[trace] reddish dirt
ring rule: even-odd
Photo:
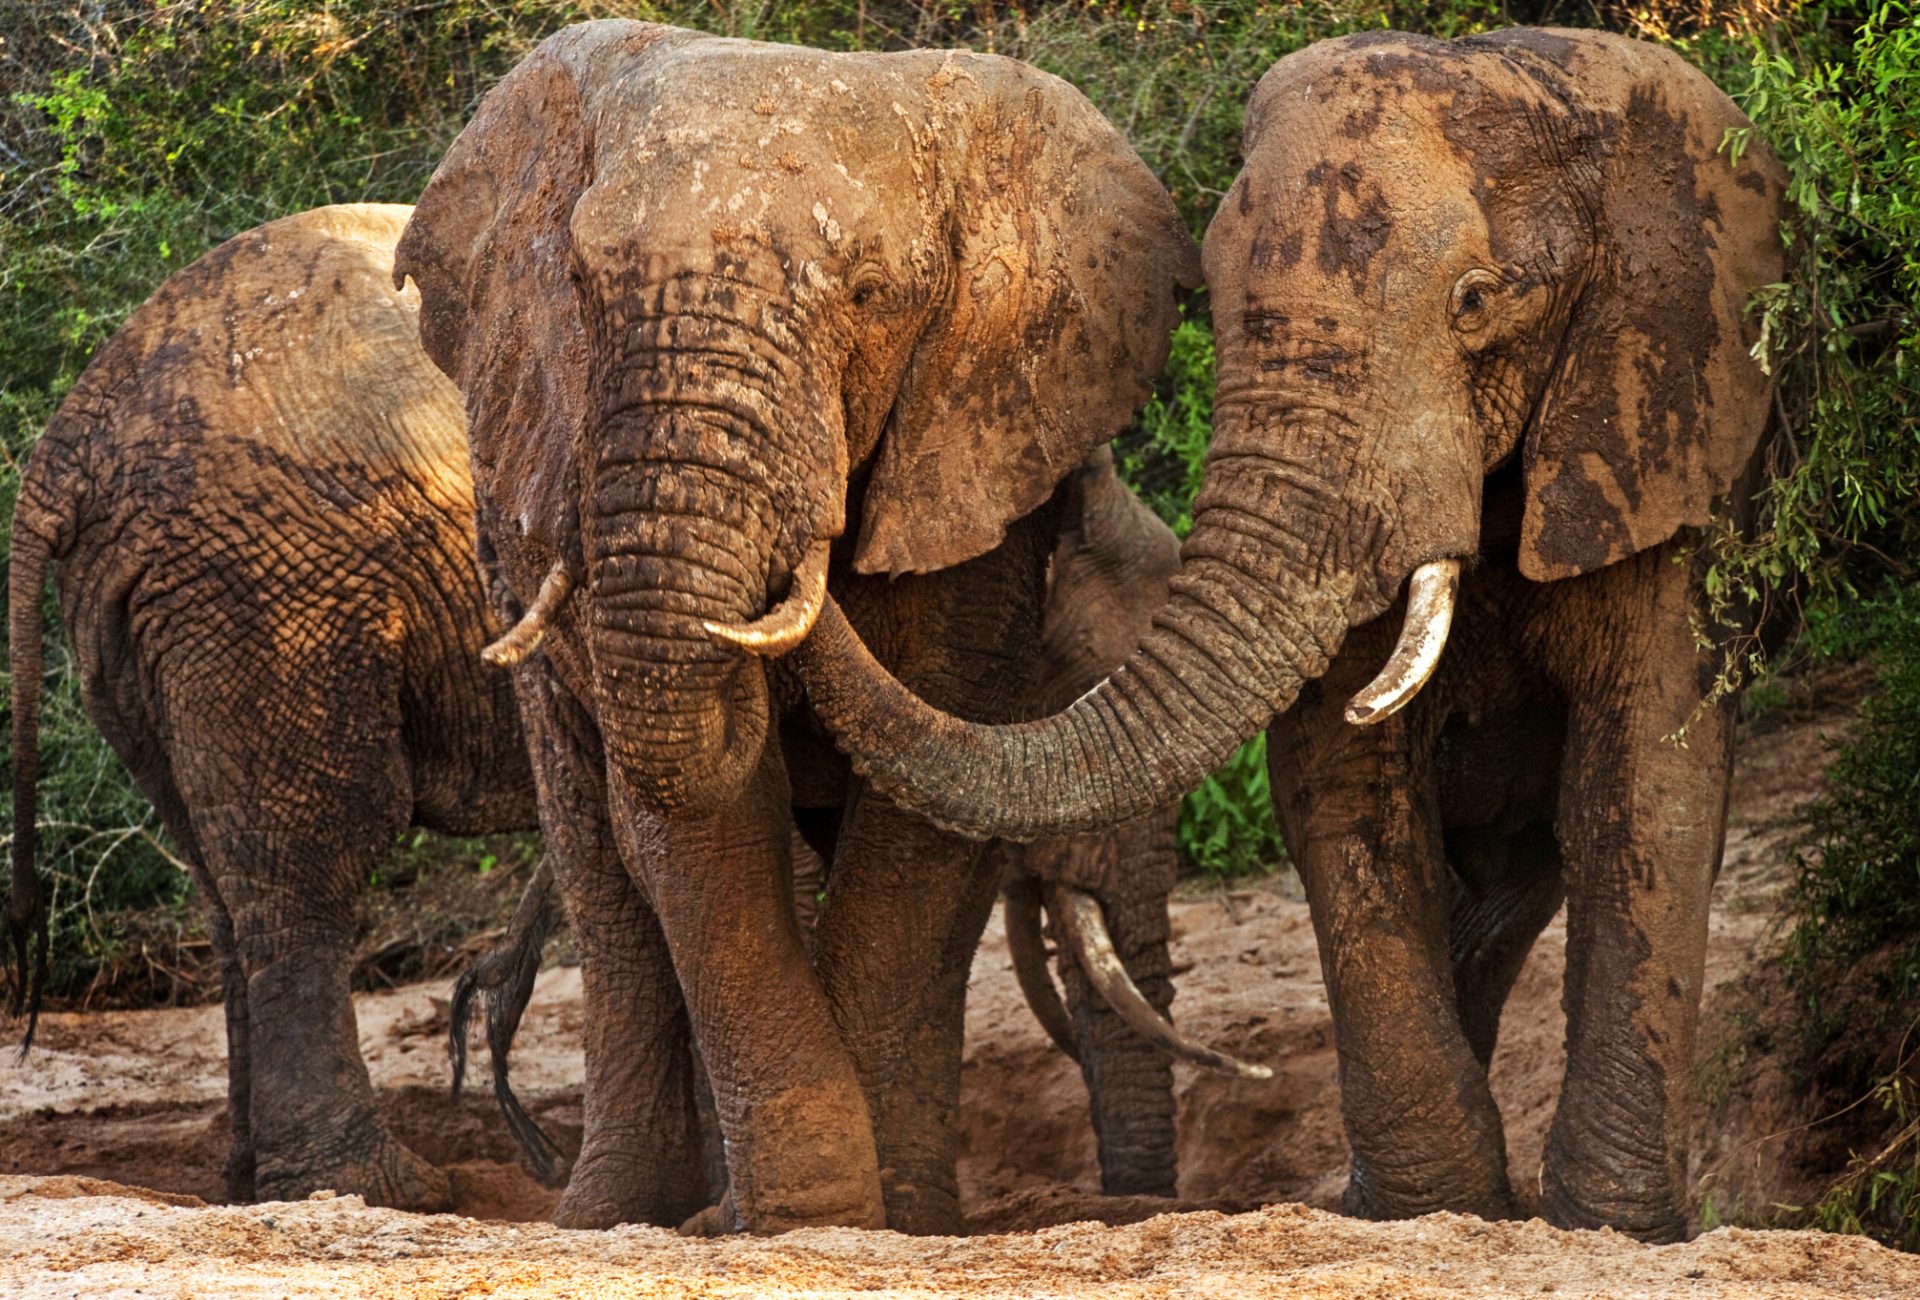
[[[1408,1224],[1364,1224],[1331,1216],[1345,1173],[1330,1025],[1309,918],[1289,875],[1247,886],[1188,888],[1174,905],[1179,1019],[1202,1037],[1277,1070],[1265,1083],[1179,1071],[1180,1199],[1101,1198],[1078,1070],[1051,1048],[1019,998],[997,916],[974,967],[962,1107],[962,1187],[976,1234],[962,1242],[826,1231],[763,1241],[690,1242],[650,1229],[586,1235],[484,1220],[539,1220],[554,1198],[521,1171],[488,1097],[446,1101],[444,987],[422,985],[356,998],[369,1067],[402,1138],[452,1172],[461,1219],[367,1210],[353,1197],[265,1207],[194,1207],[219,1200],[225,1131],[222,1018],[218,1007],[48,1016],[29,1060],[1,1065],[0,1200],[0,1294],[211,1294],[658,1295],[833,1294],[1446,1296],[1551,1291],[1561,1295],[1920,1296],[1920,1263],[1854,1238],[1722,1228],[1681,1247],[1646,1249],[1616,1236],[1440,1216]],[[1693,1169],[1702,1227],[1730,1219],[1764,1223],[1775,1202],[1802,1203],[1837,1166],[1811,1170],[1792,1132],[1809,1102],[1751,1045],[1755,998],[1770,988],[1775,894],[1784,882],[1795,808],[1819,788],[1823,738],[1843,729],[1864,678],[1827,674],[1814,697],[1792,699],[1747,729],[1712,931]],[[1518,1186],[1530,1196],[1562,1066],[1564,929],[1557,919],[1538,942],[1511,1000],[1493,1070]],[[581,1007],[577,969],[543,972],[515,1054],[515,1076],[534,1113],[567,1145],[578,1139]]]

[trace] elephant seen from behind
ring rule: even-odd
[[[1385,32],[1324,42],[1275,63],[1249,103],[1243,166],[1204,241],[1219,362],[1212,445],[1171,597],[1125,665],[1058,715],[1004,728],[946,715],[894,684],[831,603],[797,659],[815,706],[876,788],[955,831],[1025,837],[1097,828],[1165,804],[1266,727],[1276,808],[1309,897],[1333,1012],[1352,1165],[1347,1208],[1377,1218],[1453,1209],[1498,1218],[1518,1211],[1487,1073],[1501,1007],[1535,935],[1566,899],[1568,1064],[1540,1175],[1539,1212],[1560,1226],[1607,1226],[1659,1241],[1684,1232],[1685,1107],[1703,970],[1708,898],[1722,847],[1735,700],[1715,687],[1722,645],[1751,622],[1717,621],[1702,588],[1701,528],[1722,508],[1737,520],[1759,481],[1771,398],[1745,307],[1753,290],[1783,278],[1781,169],[1763,142],[1722,148],[1748,122],[1703,75],[1666,50],[1604,33],[1520,29],[1449,41]]]
[[[12,940],[35,1004],[45,969],[47,900],[34,866],[43,583],[52,570],[88,713],[150,799],[192,874],[208,917],[225,993],[232,1142],[226,1177],[232,1199],[297,1199],[323,1187],[416,1211],[448,1208],[448,1178],[394,1138],[375,1106],[348,992],[360,892],[408,825],[468,836],[532,826],[533,780],[509,685],[477,659],[492,631],[474,556],[471,488],[459,394],[419,349],[416,293],[392,287],[392,253],[410,208],[348,204],[291,216],[238,235],[169,279],[98,352],[33,449],[15,509],[9,582],[14,785]],[[39,930],[39,970],[29,976],[27,942]]]

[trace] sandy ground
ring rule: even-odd
[[[1441,1216],[1406,1224],[1365,1224],[1329,1215],[1346,1175],[1331,1032],[1308,913],[1287,875],[1246,887],[1189,889],[1174,904],[1179,1019],[1202,1037],[1277,1069],[1271,1082],[1236,1081],[1180,1070],[1180,1200],[1101,1199],[1079,1073],[1047,1043],[1019,998],[997,916],[974,965],[961,1119],[963,1192],[976,1233],[972,1239],[917,1241],[886,1234],[817,1231],[768,1241],[691,1242],[652,1229],[586,1235],[502,1220],[539,1220],[553,1198],[523,1173],[487,1098],[446,1101],[443,986],[419,986],[358,998],[362,1049],[402,1138],[452,1171],[460,1216],[419,1217],[365,1208],[354,1198],[216,1209],[225,1144],[223,1035],[219,1008],[49,1016],[30,1059],[0,1066],[0,1244],[0,1295],[1080,1295],[1455,1296],[1459,1295],[1920,1296],[1920,1262],[1850,1237],[1719,1228],[1686,1245],[1652,1250],[1615,1236]],[[1693,1169],[1701,1227],[1736,1218],[1762,1223],[1774,1202],[1801,1203],[1814,1185],[1788,1131],[1813,1118],[1787,1080],[1740,1053],[1756,987],[1762,987],[1794,808],[1819,787],[1823,737],[1842,727],[1859,680],[1848,678],[1774,710],[1743,738],[1732,826],[1713,919]],[[1518,1188],[1530,1196],[1562,1068],[1564,928],[1557,919],[1538,943],[1510,1002],[1493,1070]],[[515,1054],[515,1075],[533,1111],[565,1143],[578,1136],[581,1014],[577,969],[545,971]]]

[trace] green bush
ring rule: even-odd
[[[1884,1113],[1887,1132],[1872,1153],[1863,1154],[1814,1209],[1814,1223],[1833,1230],[1863,1231],[1908,1250],[1920,1249],[1920,1109],[1914,1105],[1916,1008],[1920,1006],[1920,590],[1910,589],[1816,625],[1822,648],[1872,647],[1878,655],[1881,689],[1863,706],[1857,729],[1829,767],[1827,792],[1809,808],[1809,848],[1795,857],[1787,911],[1792,923],[1785,945],[1789,981],[1809,1010],[1797,1051],[1821,1064],[1822,1082],[1844,1096],[1865,1096]]]
[[[1885,1006],[1912,1007],[1920,997],[1920,735],[1920,591],[1910,590],[1880,600],[1861,612],[1847,636],[1876,649],[1881,678],[1879,691],[1863,705],[1856,734],[1838,749],[1828,772],[1828,790],[1806,813],[1811,851],[1797,855],[1790,896],[1794,920],[1787,951],[1812,1010],[1820,1012],[1823,983],[1815,974],[1824,963],[1848,960],[1894,947],[1893,959],[1879,972]]]
[[[1779,381],[1782,415],[1793,434],[1776,455],[1776,475],[1760,502],[1759,525],[1747,539],[1723,535],[1718,579],[1731,594],[1754,598],[1800,582],[1816,603],[1850,600],[1863,570],[1871,580],[1913,576],[1914,529],[1920,521],[1920,126],[1920,18],[1905,0],[1839,0],[1800,9],[1791,23],[1749,23],[1682,42],[1682,48],[1716,74],[1778,153],[1789,174],[1791,278],[1759,295],[1763,358]],[[1748,144],[1739,132],[1726,145],[1735,152]]]

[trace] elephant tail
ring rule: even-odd
[[[11,846],[11,893],[6,925],[14,984],[11,1014],[28,1016],[20,1051],[24,1058],[33,1041],[49,966],[49,912],[45,890],[36,868],[38,783],[38,747],[43,665],[43,593],[50,548],[46,538],[21,524],[17,514],[9,576],[10,625],[9,666],[11,684],[14,830]]]
[[[521,899],[502,939],[456,979],[450,1006],[449,1049],[453,1072],[452,1097],[460,1099],[466,1070],[467,1033],[476,994],[485,993],[487,1005],[486,1027],[495,1095],[509,1129],[523,1150],[531,1173],[546,1187],[562,1187],[570,1175],[572,1161],[526,1111],[509,1083],[508,1064],[511,1045],[531,996],[546,938],[560,918],[560,905],[550,860],[543,856]]]

